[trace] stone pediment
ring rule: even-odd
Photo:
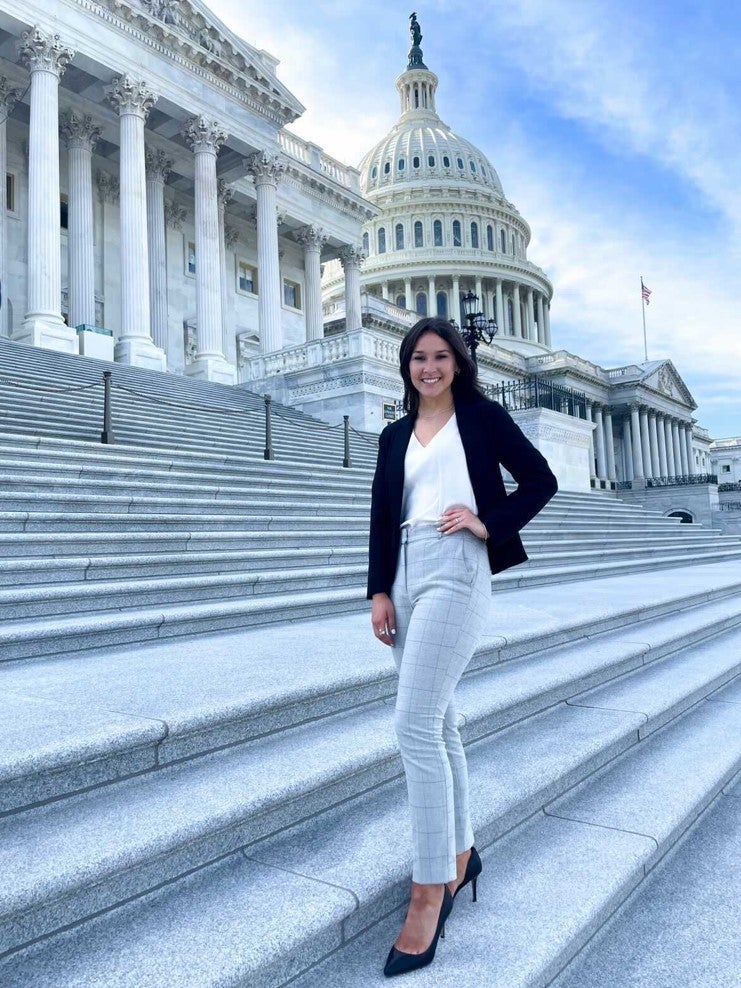
[[[681,401],[696,408],[697,404],[694,400],[689,390],[674,366],[670,360],[653,361],[649,366],[644,365],[645,371],[641,379],[643,384],[677,400]]]
[[[279,61],[266,53],[254,48],[224,25],[201,0],[101,0],[102,4],[122,15],[127,10],[134,19],[141,14],[140,23],[146,19],[158,36],[173,42],[197,63],[236,84],[272,111],[279,113],[283,123],[291,122],[303,113],[305,108],[277,77],[274,71]]]

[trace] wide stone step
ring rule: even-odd
[[[394,694],[395,668],[388,652],[370,640],[366,615],[278,626],[209,638],[209,678],[203,678],[203,643],[197,639],[74,655],[33,663],[5,665],[0,673],[7,725],[19,724],[20,733],[0,733],[0,813],[128,774],[127,764],[161,766],[364,706]],[[562,698],[574,675],[581,674],[583,688],[596,679],[619,675],[621,662],[633,667],[741,625],[741,601],[732,584],[706,593],[700,580],[691,596],[677,600],[653,578],[646,607],[636,607],[623,581],[611,579],[608,608],[596,585],[585,592],[579,618],[557,606],[550,616],[550,602],[542,590],[506,594],[500,599],[510,623],[495,616],[465,675],[477,681],[468,697],[466,736],[469,740]],[[314,641],[312,663],[296,666],[295,657],[307,640]],[[585,646],[583,636],[589,632],[602,637]],[[114,712],[110,726],[105,724],[105,711]],[[348,662],[348,656],[363,656],[362,661]],[[509,661],[523,657],[532,665]]]
[[[134,896],[243,846],[249,858],[285,865],[289,840],[292,870],[353,891],[344,911],[344,936],[352,936],[397,903],[401,865],[408,866],[408,847],[388,840],[388,833],[404,833],[399,785],[380,822],[377,805],[346,805],[353,788],[334,789],[330,799],[344,804],[340,817],[310,819],[323,810],[306,795],[305,785],[321,786],[327,811],[327,757],[337,759],[337,752],[359,750],[339,746],[346,717],[326,725],[319,749],[308,746],[296,732],[291,739],[293,802],[304,788],[300,809],[279,814],[282,828],[306,821],[305,830],[259,845],[260,836],[268,836],[266,812],[281,772],[279,741],[261,747],[260,797],[250,813],[250,792],[236,780],[252,779],[247,751],[254,755],[254,745],[242,752],[164,771],[156,779],[136,780],[36,814],[25,814],[1,823],[0,858],[5,858],[3,945],[7,949]],[[630,711],[619,707],[596,710],[587,703],[583,717],[563,704],[548,714],[485,741],[486,760],[471,753],[475,823],[482,847],[533,814],[533,805],[546,808],[570,787],[636,743],[636,730],[669,713],[655,701],[658,691],[645,681],[650,668],[639,671]],[[660,763],[675,782],[709,752],[714,752],[712,778],[691,786],[678,785],[684,807],[671,806],[674,835],[688,826],[741,765],[739,711],[732,704],[708,702],[713,711],[692,723],[691,750],[676,757],[681,741],[657,736],[669,759],[645,745],[642,764],[627,774],[618,761],[616,768],[632,787],[624,801],[633,804],[652,770],[645,759]],[[705,645],[694,665],[694,686],[707,692],[729,678],[728,650]],[[657,839],[629,834],[630,840],[643,842],[637,881],[668,847]],[[567,831],[610,833],[610,841],[620,843],[613,829],[558,819]],[[384,736],[392,730],[388,709],[382,738],[375,722],[366,741],[389,748]],[[262,905],[278,922],[283,899],[268,895]],[[370,779],[367,763],[355,766],[355,778],[362,772],[366,793],[380,778]],[[486,769],[486,799],[477,798],[482,763]],[[673,678],[682,681],[689,664],[682,656]],[[353,856],[337,851],[353,832]],[[595,879],[603,872],[591,854],[586,856]],[[657,813],[666,808],[666,800],[654,799],[650,805]],[[374,831],[367,835],[355,825],[364,818]],[[21,871],[13,865],[20,853],[28,865]],[[303,749],[299,768],[294,760],[297,742]],[[736,742],[720,750],[730,732]],[[386,760],[398,772],[398,756]],[[335,928],[343,921],[333,914],[330,923]],[[665,671],[674,658],[657,663]],[[555,744],[571,734],[571,744]],[[366,798],[378,801],[378,790]],[[337,881],[341,872],[351,881]],[[581,762],[574,759],[575,742]]]

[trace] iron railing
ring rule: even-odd
[[[711,474],[693,474],[689,475],[683,475],[660,477],[646,478],[646,486],[654,488],[662,487],[683,486],[711,484],[717,484],[717,475]]]
[[[719,492],[741,491],[741,481],[737,481],[735,482],[726,482],[719,484],[718,488]]]
[[[533,376],[517,381],[482,385],[482,389],[487,396],[499,402],[509,411],[517,411],[535,408],[544,408],[583,419],[587,419],[586,402],[586,395],[573,389]]]

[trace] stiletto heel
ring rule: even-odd
[[[404,973],[430,964],[434,958],[436,950],[438,939],[444,936],[445,922],[452,909],[453,903],[453,897],[445,884],[443,894],[443,899],[434,936],[430,945],[425,951],[419,954],[411,954],[400,951],[394,946],[391,947],[384,969],[384,975],[389,977]]]
[[[482,864],[481,859],[475,847],[476,846],[472,846],[464,877],[454,894],[453,899],[460,892],[463,887],[472,882],[473,902],[477,902],[477,880],[482,871]]]

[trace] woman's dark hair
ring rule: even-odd
[[[446,320],[436,317],[426,317],[421,319],[407,332],[402,341],[399,354],[401,375],[404,383],[403,407],[405,412],[416,414],[419,406],[419,393],[411,382],[410,367],[411,357],[421,336],[426,333],[431,332],[437,335],[449,345],[454,355],[458,371],[453,379],[452,390],[454,396],[467,397],[481,396],[482,392],[477,381],[477,371],[459,332]]]

